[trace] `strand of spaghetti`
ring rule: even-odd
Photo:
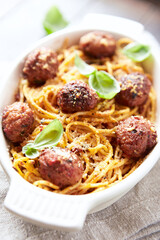
[[[65,148],[67,146],[68,142],[68,140],[65,132],[64,132],[62,137],[60,141],[57,146],[59,146],[63,148]]]
[[[24,157],[23,156],[22,152],[19,153],[12,147],[10,151],[14,159],[18,160],[18,158]]]
[[[73,52],[69,54],[68,55],[64,60],[59,66],[59,75],[63,75],[64,71],[66,68],[67,67],[69,67],[67,66],[72,64],[73,66],[74,64],[75,53]]]
[[[113,105],[112,109],[108,110],[107,110],[104,112],[96,111],[96,113],[94,109],[94,111],[78,112],[71,115],[67,120],[67,122],[70,122],[74,119],[80,117],[86,118],[88,116],[92,116],[92,118],[104,118],[104,121],[106,117],[108,121],[108,117],[112,114],[113,114],[114,110],[115,110]]]
[[[77,188],[79,188],[79,187],[81,183],[81,179],[79,182],[73,185],[63,189],[63,190],[60,191],[61,194],[69,194],[74,190]]]
[[[105,187],[101,187],[97,188],[97,189],[92,191],[92,193],[94,193],[105,190],[107,188]]]
[[[122,180],[122,173],[120,168],[119,167],[115,169],[115,174],[117,174],[119,182],[120,181]]]
[[[105,163],[107,162],[103,162],[99,165],[102,165],[98,167],[100,168],[96,167],[96,168],[92,174],[90,176],[90,180],[88,177],[88,181],[92,182],[93,183],[98,181],[105,176],[106,176],[106,175],[108,171],[109,170],[115,167],[115,161],[113,161],[107,164]],[[96,173],[99,172],[99,174]]]
[[[50,188],[58,190],[60,188],[58,186],[48,181],[44,180],[39,180],[37,181],[36,181],[32,184],[35,186],[40,186],[38,185],[45,186],[46,186]]]
[[[19,89],[18,94],[19,92],[19,98],[20,102],[23,102],[24,100],[23,85],[23,82],[22,84],[23,80],[21,78],[19,84]]]
[[[89,182],[93,182],[91,183],[99,181],[103,176],[105,176],[106,173],[112,166],[114,164],[112,160],[109,164],[110,159],[112,158],[113,152],[112,146],[109,144],[108,143],[109,150],[108,154],[105,160],[97,164],[97,167],[96,165],[95,169],[91,175],[90,175],[86,181],[87,183]]]
[[[115,137],[115,129],[117,128],[114,128],[110,129],[97,129],[97,133],[101,134],[102,133],[106,135],[107,136]]]
[[[130,43],[133,42],[131,39],[127,38],[121,38],[117,40],[117,47],[120,48],[121,48]]]
[[[113,183],[112,181],[109,185],[109,187],[111,187],[115,185],[120,182],[116,177],[113,181]]]
[[[31,184],[32,183],[35,181],[32,181],[32,177],[30,180],[30,175],[33,173],[31,172],[26,168],[28,171],[26,171],[24,175],[24,179],[28,181],[29,183],[31,179]],[[38,179],[38,175],[37,177],[34,173],[34,177],[35,175]]]
[[[121,150],[119,145],[117,145],[115,151],[115,157],[114,158],[116,159],[120,159],[122,155],[122,150]]]
[[[103,65],[93,64],[91,65],[98,70],[108,71],[106,70],[108,70],[107,66]]]
[[[140,160],[136,162],[136,163],[130,170],[127,174],[125,174],[124,178],[125,178],[130,175],[133,171],[135,171],[142,162],[143,160],[141,158]]]
[[[106,64],[108,71],[108,73],[112,75],[113,75],[113,70],[112,66],[113,66],[108,60]]]
[[[112,64],[112,70],[114,71],[118,69],[122,69],[123,70],[127,73],[129,73],[127,67],[126,63],[117,63],[119,64],[114,64],[116,65]]]
[[[73,149],[71,148],[77,145],[75,144],[78,144],[82,142],[84,142],[84,140],[88,139],[91,135],[91,133],[89,133],[83,132],[83,135],[81,135],[75,138],[69,137],[71,136],[67,133],[69,132],[66,132],[67,137],[69,141],[70,142],[72,143],[68,144],[68,148],[71,149]]]
[[[129,71],[131,72],[129,73],[134,72],[144,73],[144,70],[139,66],[133,66],[133,71]]]
[[[70,136],[69,131],[71,127],[75,126],[77,126],[75,127],[80,126],[84,128],[83,130],[86,130],[87,128],[88,132],[91,132],[96,133],[96,128],[95,128],[90,124],[89,123],[74,121],[76,122],[72,122],[67,125],[66,129],[66,133],[68,137],[69,141],[72,141],[72,137]]]
[[[76,70],[78,69],[73,69],[69,71],[70,72],[64,73],[65,74],[59,76],[60,79],[65,83],[67,83],[71,81],[75,81],[76,80],[74,79],[79,80],[86,82],[88,81],[87,77],[80,75],[78,71]]]
[[[116,160],[112,160],[115,161],[115,165],[113,165],[113,169],[116,168],[118,168],[119,166],[119,168],[125,164],[128,164],[128,160],[127,158],[123,158],[125,159]],[[130,160],[129,159],[130,162],[129,163],[133,164],[132,163],[132,161]]]
[[[108,181],[104,182],[98,183],[84,183],[79,186],[79,189],[87,189],[101,187],[108,186]]]
[[[34,160],[30,160],[30,159],[26,157],[23,157],[19,158],[20,159],[14,161],[14,168],[16,165],[17,164],[22,167],[23,167],[28,171],[35,174],[36,176],[40,176],[40,175],[38,171],[38,169],[34,168],[33,161]]]
[[[144,106],[143,104],[143,109],[141,113],[141,114],[143,117],[147,117],[147,113],[150,103],[151,103],[150,98],[149,96],[149,98],[145,104]]]
[[[122,174],[123,177],[128,171],[129,173],[130,168],[131,170],[131,165],[133,164],[129,164],[122,167],[124,168],[121,168]]]
[[[137,111],[138,113],[138,107],[133,108],[131,111],[126,111],[128,112],[121,114],[122,113],[117,114],[119,113],[116,111],[115,112],[113,115],[113,116],[117,121],[117,122],[127,118],[131,116],[136,114]],[[117,117],[114,115],[120,115]],[[122,111],[123,113],[123,110]]]
[[[29,182],[33,184],[34,182],[40,180],[44,180],[39,176],[41,175],[37,176],[31,172],[27,171],[26,172],[24,178]]]
[[[108,110],[112,110],[114,113],[115,109],[115,100],[113,99],[111,100],[104,100],[104,101],[99,103],[96,108],[96,111],[94,112],[101,111],[102,112]]]
[[[151,90],[149,95],[150,103],[150,111],[147,111],[147,112],[149,115],[149,121],[150,119],[153,123],[155,121],[155,117],[156,107],[156,93],[153,87],[151,87]]]
[[[20,175],[21,176],[24,178],[24,174],[19,165],[19,158],[18,160],[14,160],[13,164],[13,168],[15,168],[18,172]]]
[[[111,170],[108,170],[107,177],[108,179],[112,179],[111,178],[113,174],[113,169],[109,169]]]
[[[93,156],[94,156],[94,160],[97,161],[97,160],[96,158],[99,157],[100,154],[102,158],[103,161],[103,157],[102,155],[106,155],[108,152],[108,147],[107,145],[109,144],[104,145],[100,143],[100,144],[95,145],[97,146],[88,146],[88,152],[89,150],[88,155],[92,157]],[[97,157],[96,156],[97,154]]]
[[[43,103],[45,107],[46,111],[58,114],[58,109],[54,108],[50,103],[47,98],[49,96],[45,96],[43,102]]]
[[[45,118],[43,117],[54,119],[60,117],[56,114],[54,114],[47,111],[43,109],[39,106],[34,101],[29,95],[27,91],[26,86],[24,86],[24,94],[30,106],[31,104],[32,108],[33,110],[34,108],[34,112],[41,118]]]
[[[52,105],[56,100],[55,100],[56,98],[57,88],[52,85],[50,85],[46,87],[41,91],[41,95],[43,96],[43,104],[44,104],[47,111],[55,113],[58,113],[58,109],[57,109],[51,105],[51,102],[48,101],[49,94],[52,94]],[[40,96],[36,98],[34,98],[34,102],[35,101],[39,100]]]
[[[94,123],[103,123],[101,122],[106,123],[116,123],[117,122],[116,119],[111,116],[107,116],[106,118],[100,117],[102,118],[98,118],[92,117],[94,118],[88,117],[84,117],[82,116],[81,120],[80,118],[81,121],[85,120],[85,121],[90,123],[91,121],[94,125]]]
[[[108,146],[102,145],[104,144],[100,144],[95,147],[93,148],[88,148],[88,149],[92,155],[96,154],[99,150],[104,149],[106,150],[104,154],[106,154],[108,151]]]
[[[86,155],[88,154],[83,154],[83,158],[86,164],[86,166],[82,176],[83,177],[81,178],[85,180],[87,178],[90,166],[90,161],[88,156]]]
[[[113,116],[119,115],[118,116],[120,115],[127,114],[130,112],[130,108],[128,107],[124,107],[124,106],[120,109],[116,109],[113,114]]]

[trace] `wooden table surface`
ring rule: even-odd
[[[82,18],[88,13],[101,13],[108,14],[125,17],[131,19],[138,21],[145,25],[145,28],[154,34],[156,38],[160,41],[160,1],[158,0],[44,0],[0,0],[0,61],[12,61],[25,49],[34,42],[39,39],[46,35],[42,26],[42,22],[45,14],[48,9],[53,5],[57,5],[60,9],[64,15],[70,22],[75,24],[81,21]]]

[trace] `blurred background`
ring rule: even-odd
[[[56,5],[59,9],[64,17],[70,24],[74,25],[80,22],[84,16],[88,13],[98,13],[109,14],[124,17],[138,21],[146,26],[144,27],[149,31],[160,41],[160,0],[4,0],[0,0],[0,62],[12,61],[28,47],[34,42],[39,39],[46,35],[45,31],[44,31],[42,22],[43,22],[45,15],[48,10],[52,5]]]

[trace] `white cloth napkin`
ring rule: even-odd
[[[9,187],[9,184],[3,171],[0,167],[0,239],[3,240],[71,240],[156,240],[160,239],[160,160],[148,175],[127,194],[113,205],[99,212],[87,216],[86,221],[82,230],[75,233],[70,233],[59,231],[46,229],[27,223],[22,219],[10,213],[4,208],[3,203]],[[2,75],[9,66],[7,62],[0,63],[0,79],[2,79]],[[0,87],[3,85],[1,80]]]

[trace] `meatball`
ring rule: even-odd
[[[98,101],[98,96],[95,91],[90,88],[87,84],[81,81],[73,81],[69,83],[68,83],[58,92],[57,97],[57,103],[60,108],[63,112],[70,113],[72,113],[80,111],[87,111],[94,108],[96,105]]]
[[[156,145],[157,141],[157,134],[154,124],[149,121],[147,121],[148,123],[149,132],[148,133],[148,137],[147,148],[150,149],[154,147]]]
[[[148,98],[149,92],[150,92],[151,84],[150,80],[148,79],[146,75],[139,73],[133,73],[129,74],[120,78],[119,80],[121,88],[121,89],[120,93],[117,94],[116,99],[119,104],[125,105],[131,107],[139,106],[145,103]]]
[[[31,109],[29,107],[27,103],[17,102],[14,103],[8,106],[6,106],[3,112],[2,119],[2,127],[5,134],[8,139],[12,142],[16,143],[21,142],[28,136],[31,131],[34,120],[33,113]]]
[[[98,31],[100,32],[96,31],[95,32],[91,32],[84,35],[80,38],[80,44],[79,42],[80,47],[84,52],[84,53],[89,55],[93,57],[99,58],[104,57],[110,57],[113,55],[114,55],[116,47],[116,42],[113,36],[109,35],[104,32]]]
[[[49,49],[43,48],[39,49],[37,49],[29,54],[25,62],[23,70],[24,77],[26,77],[31,85],[35,85],[38,86],[44,84],[46,81],[47,80],[55,77],[58,69],[58,61],[56,52],[53,51]]]
[[[127,119],[120,122],[116,130],[117,142],[120,146],[120,147],[125,154],[130,157],[137,158],[142,156],[148,152],[152,148],[153,148],[157,141],[157,133],[154,126],[150,121],[145,119],[141,116],[132,116]]]
[[[47,149],[43,150],[39,158],[39,164],[40,162],[39,171],[40,173],[43,178],[62,188],[66,187],[67,186],[76,184],[82,177],[83,170],[81,161],[80,160],[78,156],[69,150],[58,147],[54,147],[51,149]]]

